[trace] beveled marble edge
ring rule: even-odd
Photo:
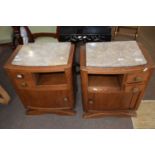
[[[26,45],[23,45],[14,58],[12,62],[12,65],[23,66],[35,66],[39,67],[44,66],[50,66],[67,65],[68,63],[68,61],[70,53],[71,44],[70,42],[67,42],[63,43],[30,43]],[[50,57],[49,55],[50,53]]]
[[[86,46],[86,66],[91,67],[106,67],[104,68],[113,67],[126,67],[139,66],[147,64],[147,62],[136,41],[113,41],[115,42],[111,42],[87,43]],[[118,53],[120,51],[125,47],[127,47],[128,50],[124,50],[125,55],[122,55],[122,52]],[[135,49],[134,58],[132,53],[132,55],[131,56],[131,51],[132,51],[131,47],[133,47]],[[119,57],[117,56],[120,55]],[[106,58],[108,57],[109,59]],[[110,49],[109,47],[110,45]],[[110,62],[109,60],[110,58]]]

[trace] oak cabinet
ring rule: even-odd
[[[38,66],[28,66],[11,64],[23,46],[30,46],[28,45],[18,46],[16,50],[13,53],[6,64],[5,63],[5,68],[16,90],[16,91],[20,98],[26,109],[27,114],[36,114],[51,113],[63,115],[73,115],[75,114],[74,107],[74,97],[75,99],[74,93],[73,66],[72,68],[73,63],[74,51],[74,45],[71,44],[68,52],[68,57],[65,64],[62,65],[60,60],[60,65]],[[32,44],[33,49],[29,49],[27,50],[32,51],[35,53],[31,53],[30,58],[33,54],[38,56],[38,51],[35,51],[35,47],[38,45]],[[52,45],[45,44],[40,47],[45,46],[45,48],[49,48],[47,47],[50,46],[52,51]],[[61,59],[64,59],[61,52],[57,54]],[[58,48],[55,49],[59,51],[59,43],[57,43]],[[41,51],[43,56],[45,51]],[[50,62],[52,65],[52,56],[51,58],[51,62]],[[35,62],[35,57],[34,60]]]
[[[87,49],[85,45],[81,46],[80,55],[81,76],[82,90],[83,104],[84,114],[84,118],[91,118],[104,116],[108,115],[109,116],[136,116],[136,111],[141,101],[147,85],[152,73],[155,66],[151,58],[145,49],[139,44],[139,47],[144,55],[147,62],[146,64],[127,67],[119,66],[121,67],[107,67],[91,66],[87,65],[87,57],[89,53],[87,53]],[[92,60],[95,59],[93,62],[93,66],[98,56],[93,55]],[[92,48],[95,49],[95,45],[93,44]],[[92,49],[90,53],[92,56]]]

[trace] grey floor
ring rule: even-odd
[[[0,83],[8,92],[11,96],[11,102],[7,105],[1,105],[0,103],[0,128],[6,129],[47,129],[45,128],[54,129],[128,129],[133,128],[131,118],[127,117],[107,117],[95,119],[83,119],[82,116],[83,112],[82,107],[80,83],[80,80],[76,81],[78,82],[78,90],[76,100],[76,105],[75,109],[78,113],[74,116],[60,116],[52,114],[48,114],[36,116],[29,116],[25,115],[25,111],[23,106],[19,98],[16,94],[3,68],[3,66],[6,61],[12,52],[12,50],[10,47],[6,46],[7,47],[0,47]],[[148,87],[144,98],[147,99],[155,99],[155,86],[154,82],[155,78],[155,74],[154,74],[150,82]],[[153,57],[155,61],[155,58],[154,54],[152,57]]]

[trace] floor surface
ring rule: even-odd
[[[133,117],[132,120],[134,129],[155,129],[155,100],[145,100],[140,104],[140,108],[139,106],[137,113],[137,117]]]

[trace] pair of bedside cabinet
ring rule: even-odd
[[[88,43],[80,47],[80,59],[81,83],[83,103],[84,118],[92,118],[110,115],[119,116],[136,116],[136,111],[140,103],[149,80],[155,67],[150,56],[142,46],[137,44],[135,41],[124,41],[120,42],[112,42]],[[7,62],[5,68],[13,84],[25,107],[28,114],[33,114],[52,113],[64,115],[74,115],[75,113],[74,109],[75,101],[75,77],[73,68],[74,52],[74,45],[70,43],[50,43],[38,44],[35,43],[27,45],[19,46],[17,48]]]

